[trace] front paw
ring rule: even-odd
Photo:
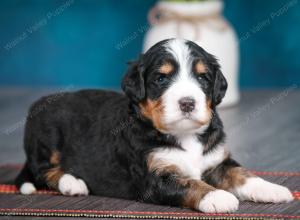
[[[239,202],[237,198],[232,194],[226,191],[222,190],[216,190],[210,192],[206,194],[199,204],[199,210],[206,213],[220,213],[233,212],[237,210],[238,208]]]
[[[293,196],[289,190],[289,189],[283,186],[276,184],[271,183],[264,180],[258,177],[248,178],[245,184],[241,186],[234,190],[234,193],[241,199],[246,200],[250,200],[256,202],[267,202],[278,203],[289,202],[293,200]]]

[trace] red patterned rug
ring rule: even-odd
[[[242,219],[300,219],[300,173],[292,172],[262,172],[254,171],[257,175],[262,176],[266,179],[279,184],[285,185],[291,189],[295,198],[293,202],[286,204],[268,204],[248,202],[241,202],[238,212],[227,214],[206,214],[187,209],[165,206],[161,206],[120,199],[93,196],[81,197],[69,197],[60,195],[58,192],[46,190],[39,190],[36,194],[29,196],[20,195],[17,189],[12,183],[20,168],[18,165],[4,165],[0,167],[0,215],[5,216],[28,216],[51,217],[102,218],[151,219],[229,219],[237,220]]]

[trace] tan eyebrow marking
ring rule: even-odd
[[[174,66],[170,63],[165,63],[159,68],[159,72],[163,74],[168,74],[172,73],[173,69],[174,71]]]
[[[201,74],[202,74],[206,73],[207,69],[205,65],[204,65],[202,61],[198,61],[195,66],[196,73]]]

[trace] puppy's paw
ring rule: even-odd
[[[199,210],[206,213],[220,213],[233,212],[237,210],[239,205],[239,202],[237,198],[232,194],[226,191],[222,190],[216,190],[211,192],[210,192],[204,196],[204,198],[200,201],[199,206]]]
[[[29,195],[35,193],[36,191],[36,189],[34,185],[30,182],[26,182],[22,184],[19,190],[21,194],[25,195]]]
[[[73,176],[69,174],[64,174],[59,180],[58,184],[58,188],[60,192],[64,195],[74,196],[79,195],[88,195],[89,193],[88,189],[84,181],[80,179],[78,179]]]
[[[293,196],[289,190],[289,189],[283,186],[271,183],[264,180],[258,177],[248,178],[245,184],[235,189],[234,192],[237,196],[243,200],[250,200],[256,202],[269,202],[276,203],[289,202],[293,200]]]

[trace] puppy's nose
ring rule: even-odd
[[[191,97],[183,97],[185,98],[181,98],[179,101],[179,104],[181,111],[187,113],[192,112],[195,108],[195,99],[194,99]]]

